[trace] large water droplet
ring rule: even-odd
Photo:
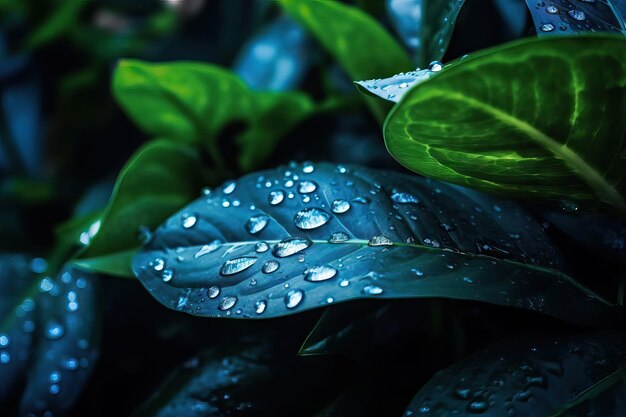
[[[554,5],[550,5],[546,7],[546,11],[551,14],[555,14],[558,13],[558,8]]]
[[[574,9],[575,10],[572,10],[568,11],[568,14],[574,19],[578,21],[583,21],[586,19],[586,15],[583,11]]]
[[[320,266],[309,268],[306,272],[306,276],[305,278],[307,281],[316,282],[324,281],[332,278],[336,276],[337,270],[331,266],[327,265]]]
[[[241,257],[226,261],[221,267],[220,274],[226,276],[232,275],[243,271],[256,263],[257,259],[256,257]]]
[[[271,205],[277,205],[281,203],[284,199],[285,196],[283,191],[279,190],[274,190],[276,191],[271,191],[268,196],[268,200]]]
[[[309,161],[305,161],[303,164],[302,172],[305,173],[312,173],[314,170],[315,169],[313,163],[312,163]]]
[[[164,282],[168,282],[171,281],[174,275],[174,271],[171,269],[167,269],[163,271],[161,277]]]
[[[344,200],[338,199],[339,200],[334,200],[331,205],[331,210],[332,208],[333,213],[341,214],[347,212],[351,207],[350,203],[349,202]]]
[[[223,188],[222,190],[224,194],[230,194],[235,190],[236,186],[236,182],[234,181],[230,181],[225,183]]]
[[[262,314],[265,310],[267,306],[267,302],[265,300],[261,300],[255,303],[255,312],[258,314]]]
[[[544,32],[550,32],[554,30],[555,28],[553,24],[551,23],[545,23],[540,26],[540,30]]]
[[[435,72],[439,72],[440,71],[443,69],[443,64],[439,61],[432,61],[429,65],[428,69],[431,71]]]
[[[314,182],[305,180],[301,181],[298,185],[298,192],[302,194],[306,194],[314,192],[316,190],[317,186]]]
[[[302,300],[304,297],[304,292],[300,290],[290,290],[285,297],[285,301],[286,307],[290,309],[294,308],[299,305]]]
[[[218,240],[214,240],[208,244],[203,246],[194,254],[194,258],[196,259],[202,256],[213,252],[218,249],[222,246],[222,242]]]
[[[382,235],[378,235],[371,238],[368,243],[368,246],[389,246],[393,245],[393,241],[386,236]]]
[[[397,203],[404,204],[409,204],[413,203],[414,204],[419,203],[419,199],[418,199],[413,195],[409,193],[403,192],[394,192],[391,196],[392,201]]]
[[[189,213],[183,213],[181,217],[181,223],[183,228],[188,229],[192,227],[196,224],[198,218],[194,215]]]
[[[309,230],[314,229],[323,225],[327,223],[330,219],[330,215],[321,209],[309,207],[299,211],[294,218],[295,225],[299,228],[305,230]]]
[[[379,295],[383,293],[383,289],[380,286],[372,285],[371,284],[366,286],[363,289],[363,293],[367,295]]]
[[[220,292],[220,288],[216,286],[211,286],[207,291],[207,295],[210,299],[214,299],[219,296]]]
[[[259,232],[265,228],[269,222],[270,218],[266,215],[260,214],[262,215],[257,215],[250,217],[245,226],[246,230],[251,234],[255,234]]]
[[[236,296],[225,296],[220,302],[218,306],[219,310],[225,311],[230,309],[237,303],[238,299]]]
[[[279,269],[280,265],[281,264],[277,261],[273,260],[269,260],[264,263],[264,264],[262,268],[262,272],[266,274],[269,274],[274,272]]]
[[[330,244],[331,243],[342,243],[347,241],[350,239],[348,235],[346,233],[342,232],[335,232],[333,233],[332,233],[328,240]]]
[[[260,241],[262,242],[257,242],[255,245],[255,251],[258,253],[262,253],[266,252],[269,248],[269,246],[266,242]]]
[[[291,237],[283,240],[275,245],[273,249],[273,255],[280,258],[287,257],[293,255],[306,249],[312,245],[312,241],[306,238],[295,237]]]

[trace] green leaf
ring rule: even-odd
[[[246,129],[235,139],[241,150],[238,163],[243,170],[253,169],[273,150],[279,139],[292,129],[313,111],[314,104],[308,96],[295,92],[256,92],[251,90],[232,72],[213,65],[189,62],[154,64],[133,60],[122,60],[114,74],[113,89],[116,99],[133,120],[148,134],[189,143],[201,143],[206,147],[216,166],[227,173],[217,146],[217,136],[222,129],[233,122],[246,122]]]
[[[121,277],[135,278],[131,268],[132,260],[139,250],[141,248],[137,247],[126,251],[115,252],[110,254],[95,257],[91,258],[81,259],[74,261],[73,265],[80,269],[95,273],[101,273]]]
[[[150,141],[140,148],[130,159],[120,173],[114,187],[112,195],[102,216],[99,230],[91,239],[88,247],[77,256],[82,260],[107,255],[109,260],[116,260],[111,265],[111,274],[119,271],[118,258],[116,254],[134,249],[140,244],[139,235],[141,228],[153,229],[170,215],[197,196],[205,180],[205,173],[201,170],[199,157],[196,149],[183,144],[164,140]],[[101,262],[99,271],[103,270]]]
[[[409,91],[388,116],[384,129],[385,142],[391,154],[406,167],[421,174],[487,191],[522,197],[565,198],[593,202],[599,199],[625,213],[626,174],[626,119],[622,117],[626,110],[626,39],[607,36],[570,37],[525,40],[480,52],[448,66],[438,74]]]
[[[245,318],[272,318],[354,299],[439,297],[487,302],[545,313],[576,323],[587,324],[607,317],[613,310],[610,304],[559,271],[560,255],[547,239],[541,227],[517,204],[419,177],[352,166],[333,166],[329,164],[294,163],[286,167],[254,173],[230,182],[193,202],[164,222],[144,249],[133,261],[133,270],[152,295],[167,307],[199,316]]]
[[[80,14],[84,8],[89,4],[85,1],[56,1],[51,14],[38,28],[29,35],[25,42],[26,48],[36,48],[46,43],[54,40],[61,35],[71,30],[76,24]]]
[[[406,414],[440,417],[452,415],[474,415],[478,413],[488,417],[512,415],[521,416],[619,416],[623,410],[623,398],[626,388],[622,383],[626,375],[626,346],[624,334],[616,331],[606,331],[592,335],[560,336],[548,335],[527,335],[523,338],[489,347],[454,365],[437,373],[419,392],[408,407]]]
[[[464,0],[424,0],[420,1],[388,1],[388,14],[396,30],[407,46],[414,51],[418,65],[425,68],[432,61],[439,61],[444,55],[453,32],[457,17],[464,3]]]
[[[358,9],[335,1],[278,0],[282,7],[289,15],[306,27],[329,52],[335,57],[346,72],[353,80],[361,80],[378,78],[403,71],[413,67],[408,55],[398,43],[372,18]],[[382,117],[383,106],[370,99],[375,113]]]

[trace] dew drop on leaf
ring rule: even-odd
[[[393,241],[386,236],[382,235],[378,235],[373,237],[369,240],[368,245],[373,247],[378,246],[389,246],[393,245]]]
[[[291,256],[307,248],[312,245],[312,241],[308,239],[304,238],[296,237],[292,237],[283,240],[277,243],[274,247],[272,252],[274,256],[281,258]]]
[[[277,191],[271,191],[268,196],[268,200],[271,205],[277,205],[281,203],[284,199],[285,196],[283,191],[279,190],[275,190]]]
[[[255,234],[259,232],[265,228],[269,222],[269,217],[266,215],[260,214],[262,215],[257,215],[250,217],[245,226],[246,230],[251,234]]]
[[[264,263],[264,264],[262,268],[262,272],[266,274],[269,274],[274,272],[279,269],[280,265],[281,264],[277,261],[273,260],[269,260]]]
[[[243,271],[250,267],[256,263],[257,259],[256,257],[241,257],[226,261],[222,266],[220,270],[220,274],[226,276],[232,275]]]
[[[299,290],[290,290],[285,297],[285,301],[286,307],[290,309],[294,308],[299,305],[303,298],[304,298],[304,294],[303,291]]]
[[[316,282],[324,281],[332,278],[336,276],[337,270],[331,266],[327,265],[320,266],[309,268],[306,272],[305,278],[307,281]]]
[[[306,194],[314,192],[316,190],[317,186],[313,181],[303,180],[305,181],[301,181],[298,185],[298,192],[302,194]]]
[[[314,208],[306,208],[299,211],[294,218],[295,225],[299,228],[305,230],[309,230],[317,228],[327,223],[330,219],[330,215],[322,209]]]
[[[237,303],[238,299],[236,296],[225,296],[220,302],[218,306],[219,310],[225,311],[230,309]]]
[[[346,200],[338,199],[339,200],[334,200],[331,205],[331,209],[333,213],[340,214],[347,212],[351,207],[350,203]]]
[[[342,232],[336,232],[332,233],[328,240],[329,243],[342,243],[347,241],[350,239],[348,235],[346,233]]]

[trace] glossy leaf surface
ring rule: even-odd
[[[623,212],[626,208],[624,197],[626,190],[624,155],[626,144],[622,139],[626,132],[626,120],[621,116],[626,110],[626,40],[617,37],[592,36],[585,37],[526,40],[477,53],[448,66],[439,74],[409,91],[388,117],[384,128],[385,140],[390,153],[406,167],[428,176],[488,191],[517,196],[576,199],[594,202],[599,199]]]
[[[276,317],[355,298],[393,298],[438,297],[469,299],[530,309],[579,323],[591,323],[608,312],[609,305],[553,268],[559,266],[560,256],[546,239],[541,228],[518,205],[427,179],[357,167],[294,163],[290,166],[257,173],[226,183],[208,196],[201,197],[165,222],[133,264],[134,271],[153,296],[170,308],[201,316],[249,318]]]
[[[578,417],[594,415],[601,416],[618,416],[623,411],[624,399],[624,389],[621,384],[626,374],[626,342],[623,334],[616,332],[607,332],[594,335],[564,336],[532,336],[512,342],[487,348],[450,367],[439,372],[423,387],[410,404],[405,415],[439,417],[452,415],[469,416],[479,414],[485,416],[561,416]]]

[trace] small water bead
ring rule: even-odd
[[[38,257],[31,259],[29,266],[31,271],[38,274],[40,273],[44,273],[47,269],[48,265],[46,259]],[[100,225],[100,221],[96,222],[90,227],[90,231],[92,228],[97,223],[98,225],[98,230]],[[97,230],[96,229],[95,232],[92,236],[96,234]]]
[[[229,201],[226,199],[224,199],[222,203],[222,207],[226,208],[230,206],[230,201]]]
[[[394,244],[393,241],[386,236],[384,235],[378,235],[371,238],[368,243],[368,246],[376,247],[377,246],[391,246]]]
[[[201,195],[206,196],[210,196],[212,192],[211,188],[209,187],[203,187],[201,190]]]
[[[291,256],[300,252],[306,249],[311,246],[313,242],[306,238],[295,237],[291,237],[283,240],[277,243],[274,247],[272,252],[274,256],[281,258]]]
[[[346,233],[342,232],[335,232],[333,233],[332,233],[328,240],[330,244],[331,243],[342,243],[347,241],[350,239],[348,235]]]
[[[62,337],[63,336],[65,331],[63,327],[60,323],[55,320],[52,320],[48,322],[45,332],[46,337],[51,340],[56,340]]]
[[[403,192],[394,192],[391,196],[391,200],[396,203],[405,204],[415,204],[419,203],[419,199],[416,198],[416,197],[409,193]]]
[[[473,401],[469,403],[467,408],[469,412],[476,413],[481,413],[487,410],[489,406],[488,406],[487,402],[478,400],[480,401]]]
[[[255,246],[255,251],[258,253],[262,253],[266,252],[269,248],[269,245],[265,242],[257,242]]]
[[[367,204],[370,202],[369,198],[365,197],[357,197],[352,200],[352,202],[353,202],[361,204]]]
[[[348,201],[340,199],[339,199],[332,201],[331,208],[332,212],[337,214],[341,214],[347,212],[351,207],[350,203]]]
[[[314,192],[317,188],[317,184],[312,181],[302,180],[298,185],[298,192],[302,194],[306,194]]]
[[[339,285],[341,286],[339,287],[347,287],[350,283],[350,281],[345,279],[341,281],[340,281]]]
[[[463,281],[466,283],[473,283],[473,280],[471,278],[467,277],[463,277]]]
[[[292,187],[294,184],[295,183],[291,180],[287,180],[284,184],[285,187],[288,188]]]
[[[329,214],[323,210],[318,208],[313,208],[309,207],[299,211],[294,218],[294,222],[297,227],[304,230],[309,230],[317,228],[327,223],[331,218]]]
[[[309,161],[305,161],[303,164],[302,172],[305,173],[312,173],[314,170],[315,169],[313,164]]]
[[[558,13],[558,8],[554,5],[550,5],[546,7],[546,11],[551,14],[555,14]]]
[[[153,270],[158,272],[162,271],[165,267],[165,263],[164,259],[160,258],[155,258],[150,264]]]
[[[161,277],[164,282],[168,282],[171,281],[174,275],[174,271],[171,269],[167,269],[165,270],[164,270]]]
[[[219,287],[215,286],[211,286],[207,291],[207,295],[210,299],[214,299],[218,297],[221,291]]]
[[[78,368],[79,364],[78,360],[74,358],[68,358],[61,363],[62,368],[66,370],[75,370]]]
[[[192,227],[196,224],[197,220],[196,216],[188,213],[184,213],[181,217],[181,221],[182,225],[183,228],[188,229]]]
[[[367,295],[379,295],[383,293],[383,289],[380,286],[372,285],[371,284],[366,286],[363,289],[363,293]]]
[[[224,276],[232,275],[243,271],[254,265],[257,261],[257,257],[241,257],[226,261],[222,266],[220,270],[220,274]]]
[[[540,30],[544,32],[550,32],[554,30],[555,28],[553,24],[551,23],[545,23],[540,26]]]
[[[305,273],[306,273],[305,280],[313,282],[318,282],[325,281],[334,277],[337,275],[337,270],[331,266],[327,265],[323,265],[308,269]]]
[[[424,272],[416,268],[411,269],[411,271],[416,275],[420,277],[424,276]]]
[[[8,347],[10,343],[10,339],[8,335],[5,333],[0,333],[0,348],[4,348]]]
[[[583,21],[586,19],[586,15],[583,11],[579,10],[572,10],[568,11],[568,13],[572,18],[578,21]]]
[[[301,302],[304,297],[304,295],[303,291],[299,290],[290,290],[285,297],[285,303],[287,308],[292,309],[298,306]]]
[[[0,364],[8,364],[10,361],[10,355],[8,352],[4,351],[0,351]]]
[[[261,314],[265,311],[267,306],[267,302],[265,300],[261,300],[255,303],[255,310],[256,314]]]
[[[59,393],[60,391],[60,386],[57,384],[52,384],[51,386],[50,384],[49,390],[50,394],[55,395]]]
[[[213,252],[220,248],[222,246],[222,242],[218,240],[214,240],[208,244],[201,247],[194,255],[194,259],[196,259],[202,256]]]
[[[228,181],[230,182],[225,183],[222,190],[224,194],[230,194],[235,190],[236,186],[236,182],[234,181]]]
[[[341,165],[338,165],[337,167],[337,171],[341,174],[345,174],[348,170],[347,168]]]
[[[308,196],[304,196],[302,200],[305,204],[306,203],[310,202],[310,197]]]
[[[257,215],[250,217],[245,226],[246,230],[251,234],[255,234],[261,231],[266,227],[270,220],[269,216],[261,214],[262,215]]]
[[[280,268],[280,263],[277,261],[273,260],[269,260],[264,263],[264,264],[262,268],[262,272],[266,274],[269,274],[274,272]]]
[[[430,408],[426,406],[425,406],[418,408],[418,412],[422,414],[425,414],[430,412]]]
[[[57,383],[61,381],[61,375],[58,371],[54,371],[50,373],[49,377],[49,381],[53,383]]]
[[[238,300],[239,299],[235,296],[225,296],[220,302],[218,306],[219,310],[224,311],[231,309],[237,302]]]
[[[443,68],[443,64],[439,61],[433,61],[429,64],[428,68],[430,71],[437,72],[441,71]]]
[[[276,191],[271,191],[268,196],[268,202],[272,205],[277,205],[281,203],[284,199],[285,195],[283,191],[279,190],[274,190]]]

